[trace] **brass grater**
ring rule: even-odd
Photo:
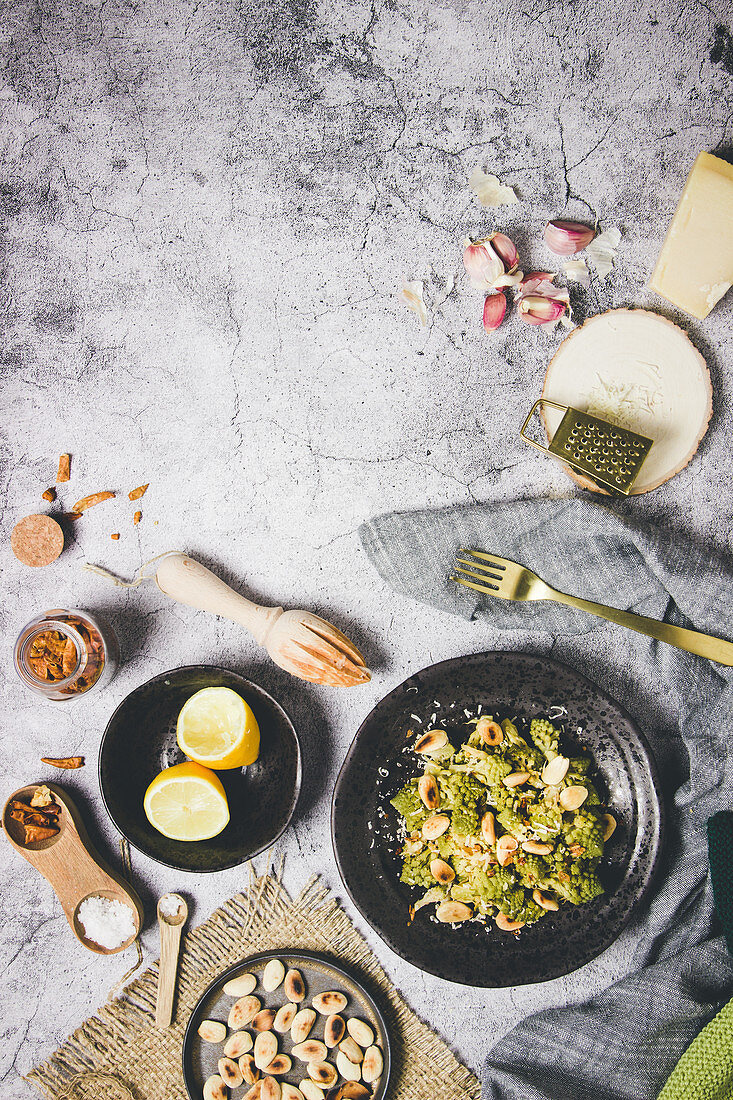
[[[535,402],[520,431],[521,437],[532,446],[558,459],[605,490],[628,495],[652,446],[652,440],[633,431],[589,414],[541,397]],[[525,432],[536,410],[545,405],[566,411],[547,448],[531,439]]]

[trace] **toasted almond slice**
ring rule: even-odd
[[[281,1083],[281,1094],[282,1100],[305,1100],[304,1096],[300,1089],[288,1082],[285,1081]]]
[[[257,980],[254,974],[250,973],[246,973],[229,980],[223,986],[223,992],[229,996],[237,998],[247,996],[253,992],[257,984]]]
[[[364,1050],[374,1044],[374,1032],[371,1026],[365,1022],[357,1018],[351,1018],[346,1022],[346,1027],[349,1034]]]
[[[285,968],[282,962],[278,959],[271,959],[267,964],[264,970],[262,981],[263,986],[266,991],[271,992],[275,990],[281,983],[285,975]]]
[[[211,1043],[220,1043],[225,1039],[227,1032],[226,1026],[221,1021],[207,1020],[202,1021],[197,1030],[199,1037],[206,1042]]]
[[[350,1034],[339,1045],[339,1050],[352,1062],[358,1064],[363,1060],[363,1051],[361,1047]]]
[[[507,866],[513,859],[518,847],[518,840],[510,834],[505,834],[497,839],[496,848],[497,859],[501,867]]]
[[[288,1055],[280,1052],[270,1063],[267,1068],[267,1073],[271,1075],[281,1075],[289,1072],[292,1068],[292,1058]]]
[[[227,1089],[224,1080],[217,1074],[209,1077],[205,1082],[203,1088],[203,1100],[226,1100],[227,1094]]]
[[[371,1089],[363,1084],[356,1082],[346,1082],[339,1090],[339,1096],[340,1100],[367,1100],[371,1095]]]
[[[558,901],[550,894],[538,889],[534,889],[532,895],[535,902],[543,908],[549,911],[558,911],[559,907]]]
[[[422,827],[422,835],[425,840],[435,840],[447,830],[450,824],[450,818],[444,814],[436,814],[426,819]]]
[[[521,785],[527,782],[530,778],[530,772],[514,772],[504,777],[502,781],[504,786],[510,789]]]
[[[549,786],[555,786],[560,784],[564,779],[569,769],[570,763],[569,758],[559,755],[546,764],[542,770],[541,777],[544,783]]]
[[[149,483],[139,486],[128,493],[128,497],[130,501],[134,501],[140,499],[144,495],[146,491],[149,486]]]
[[[495,922],[498,928],[504,931],[508,931],[512,932],[524,927],[525,922],[512,920],[506,915],[500,912],[495,918]]]
[[[324,1100],[324,1091],[317,1083],[310,1079],[304,1079],[299,1084],[299,1088],[306,1100]]]
[[[601,820],[604,824],[603,840],[606,841],[613,835],[617,826],[616,819],[609,813],[602,815]]]
[[[260,1032],[272,1030],[276,1013],[275,1009],[270,1008],[262,1010],[256,1014],[251,1023],[252,1028],[256,1031]]]
[[[487,844],[492,848],[496,843],[496,832],[495,817],[492,811],[487,811],[483,816],[481,822],[481,829],[482,837]]]
[[[440,750],[446,746],[448,742],[448,736],[445,730],[432,730],[421,735],[416,742],[414,749],[416,753],[428,755]]]
[[[295,1045],[292,1049],[292,1054],[301,1061],[309,1062],[316,1061],[324,1061],[327,1057],[327,1047],[325,1043],[316,1039],[309,1039],[301,1043]]]
[[[344,1018],[337,1014],[329,1016],[326,1021],[324,1029],[324,1040],[327,1047],[330,1048],[336,1047],[343,1037],[347,1027],[351,1021],[345,1023]]]
[[[56,479],[56,483],[64,483],[70,481],[70,465],[71,455],[67,453],[59,455],[58,469]]]
[[[261,1100],[262,1080],[257,1080],[247,1092],[243,1098],[243,1100]]]
[[[586,800],[588,796],[588,789],[579,785],[571,785],[561,790],[559,796],[559,803],[563,810],[569,811],[573,811],[579,808]]]
[[[532,840],[525,840],[521,846],[523,851],[531,854],[542,855],[549,855],[553,850],[553,845],[548,843]]]
[[[310,1008],[306,1008],[298,1011],[292,1022],[291,1029],[291,1036],[293,1043],[297,1044],[304,1041],[308,1036],[316,1020],[316,1012]]]
[[[267,1069],[270,1063],[278,1053],[278,1039],[272,1031],[265,1032],[260,1032],[256,1037],[254,1043],[254,1059],[256,1067],[263,1071]]]
[[[253,1041],[251,1036],[248,1031],[241,1030],[233,1033],[226,1041],[224,1047],[224,1055],[231,1059],[237,1059],[250,1051],[253,1046]]]
[[[297,1005],[291,1002],[287,1002],[279,1008],[275,1016],[273,1023],[274,1030],[282,1034],[286,1033],[289,1030],[298,1011]]]
[[[332,1087],[336,1082],[338,1075],[336,1068],[330,1062],[324,1061],[308,1063],[307,1071],[312,1080],[316,1083],[327,1088]]]
[[[235,1030],[238,1030],[249,1025],[261,1008],[261,1002],[259,998],[253,995],[249,995],[238,999],[231,1008],[229,1013],[228,1020],[229,1027]]]
[[[455,901],[447,900],[438,905],[435,913],[437,920],[443,923],[458,923],[470,919],[473,915],[472,909],[467,905],[463,903]]]
[[[285,995],[289,1001],[299,1003],[303,1001],[305,997],[305,984],[302,975],[298,969],[291,969],[285,975],[283,988]]]
[[[343,1011],[348,1002],[347,998],[342,992],[336,991],[325,991],[313,997],[312,1003],[317,1012],[321,1014],[330,1015]]]
[[[429,867],[432,875],[439,884],[446,885],[453,881],[456,877],[453,868],[445,861],[439,858],[434,858],[430,863]]]
[[[433,775],[422,775],[418,782],[418,792],[422,802],[428,810],[434,810],[440,805],[440,795],[438,785]]]
[[[504,733],[502,727],[496,722],[483,715],[478,721],[476,725],[476,730],[479,734],[483,742],[491,746],[495,746],[503,742],[504,738]]]
[[[353,1062],[339,1049],[336,1055],[336,1063],[338,1071],[345,1080],[358,1081],[361,1079],[361,1066]]]
[[[115,493],[110,491],[100,491],[82,498],[74,504],[72,511],[76,513],[81,513],[94,506],[107,500],[115,497]]]
[[[279,1082],[272,1076],[267,1076],[263,1078],[261,1085],[260,1100],[281,1100],[281,1087]]]
[[[253,1055],[249,1053],[246,1053],[238,1059],[238,1064],[243,1077],[243,1081],[248,1084],[254,1084],[260,1080],[261,1071],[256,1067]]]
[[[218,1069],[219,1075],[229,1088],[236,1088],[243,1084],[243,1076],[240,1068],[237,1062],[228,1057],[224,1057],[218,1060]]]
[[[375,1045],[371,1045],[365,1052],[361,1068],[363,1080],[370,1084],[376,1082],[383,1072],[383,1057],[380,1048]]]

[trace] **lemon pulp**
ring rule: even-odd
[[[229,810],[226,795],[220,780],[212,771],[191,760],[164,770],[156,776],[147,788],[144,798],[144,811],[149,821],[154,828],[168,838],[183,841],[196,841],[208,839],[219,834],[229,822]]]
[[[250,707],[238,693],[226,687],[210,687],[197,692],[186,701],[179,715],[177,725],[177,742],[183,753],[192,760],[210,768],[223,770],[237,768],[252,764],[259,755],[260,735],[257,721]]]

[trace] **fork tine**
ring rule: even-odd
[[[505,570],[508,563],[498,555],[489,554],[471,549],[459,548],[459,553],[467,554],[487,561],[497,569]]]
[[[496,590],[492,589],[487,586],[482,584],[478,584],[468,581],[456,576],[451,576],[450,579],[454,582],[479,592],[491,595],[496,595]]]
[[[487,591],[495,591],[499,589],[500,584],[493,584],[489,583],[489,579],[483,575],[466,569],[458,568],[457,572],[484,582]]]
[[[457,557],[456,561],[464,565],[472,566],[473,568],[482,570],[482,577],[485,575],[490,577],[498,581],[502,581],[504,578],[499,572],[491,572],[491,567],[480,562],[468,559]]]

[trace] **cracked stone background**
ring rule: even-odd
[[[546,985],[499,991],[466,990],[422,974],[393,955],[354,912],[338,880],[328,832],[329,793],[352,735],[376,701],[409,674],[432,661],[494,647],[548,649],[554,639],[454,621],[390,593],[368,566],[354,531],[375,511],[577,492],[559,468],[519,442],[516,433],[560,336],[509,322],[489,339],[480,326],[481,296],[466,286],[459,255],[462,236],[502,228],[517,240],[527,268],[549,265],[540,230],[550,216],[578,217],[620,227],[624,235],[613,274],[573,293],[576,320],[613,306],[646,305],[682,323],[708,360],[715,390],[715,416],[700,452],[687,470],[651,495],[617,506],[730,549],[732,295],[703,323],[682,315],[644,288],[686,175],[697,151],[732,152],[733,42],[725,0],[674,3],[497,0],[134,0],[6,0],[0,13],[2,278],[2,798],[26,781],[48,777],[39,755],[86,754],[87,767],[67,777],[105,856],[118,866],[117,836],[100,803],[95,764],[100,735],[119,700],[150,676],[184,663],[215,662],[251,676],[282,700],[301,733],[306,761],[304,793],[293,825],[277,850],[286,854],[285,882],[295,892],[316,871],[333,887],[407,999],[476,1071],[489,1041],[534,1009],[582,998],[627,971],[635,942],[632,928],[594,965]],[[48,885],[5,846],[2,853],[0,1096],[20,1100],[37,1094],[18,1077],[50,1052],[103,1001],[133,958],[92,956],[74,940]],[[150,585],[124,592],[79,569],[86,559],[129,577],[143,560],[173,548],[186,549],[257,599],[320,611],[351,633],[375,672],[371,685],[348,692],[296,683],[269,663],[237,626],[173,604]],[[11,667],[12,641],[33,614],[62,604],[106,613],[120,634],[125,664],[106,691],[67,705],[51,706],[22,691]],[[32,573],[11,557],[8,534],[19,517],[45,507],[39,496],[54,480],[57,455],[72,452],[72,477],[51,513],[100,488],[120,494],[78,521],[57,563]],[[187,895],[195,924],[248,881],[244,867],[203,878],[168,871],[133,851],[134,878],[146,904],[145,961],[157,958],[154,899],[169,888]],[[476,163],[516,188],[521,204],[484,212],[465,185]],[[425,329],[397,297],[403,278],[423,278],[434,308]],[[127,490],[148,480],[142,523],[134,529]],[[564,658],[583,666],[585,640],[564,640]],[[620,638],[610,626],[595,633],[611,660]]]

